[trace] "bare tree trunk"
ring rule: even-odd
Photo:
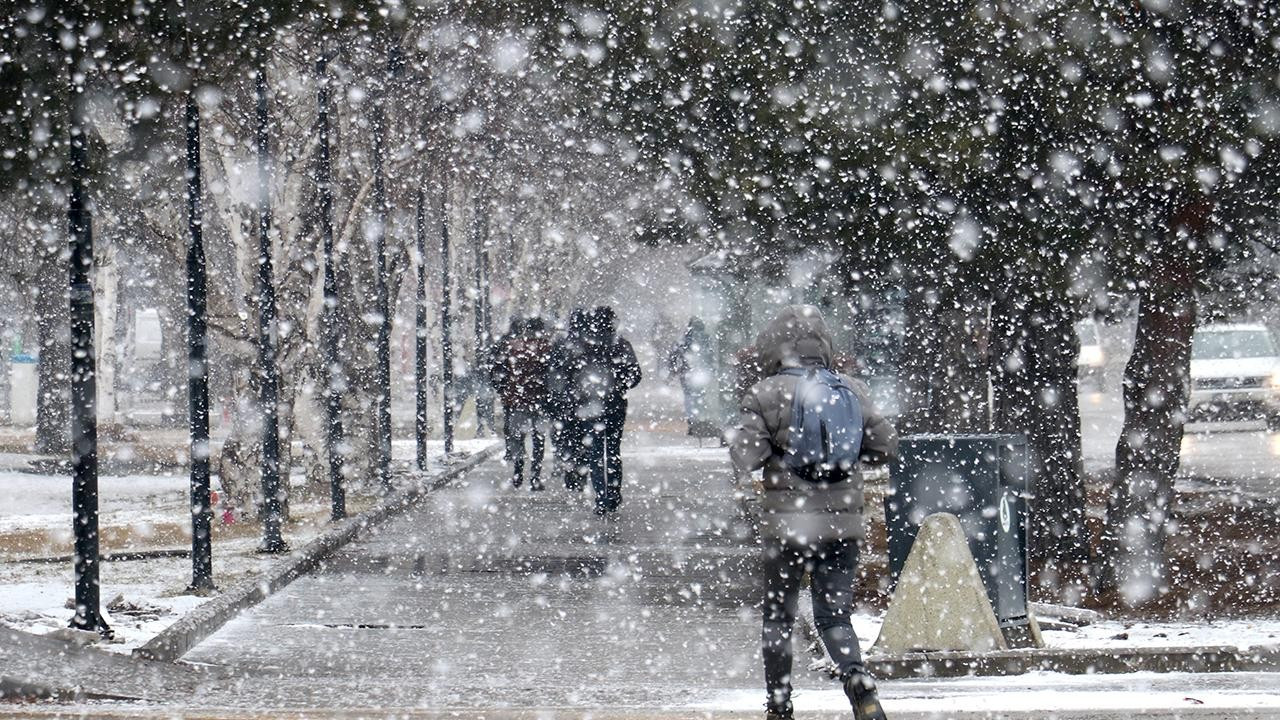
[[[1078,343],[1069,299],[1052,284],[1022,279],[997,295],[992,319],[994,427],[1001,432],[1026,433],[1032,500],[1029,506],[1028,555],[1043,587],[1057,592],[1064,584],[1080,581],[1088,557],[1085,524],[1085,490],[1082,469],[1077,374]]]
[[[978,432],[989,428],[987,342],[987,299],[976,293],[962,298],[951,297],[949,288],[960,284],[953,269],[946,276],[930,271],[911,275],[906,287],[905,324],[899,376],[900,429],[905,433],[938,432]]]
[[[898,376],[898,396],[900,411],[899,430],[905,434],[936,431],[930,412],[933,364],[937,354],[937,329],[934,324],[934,314],[929,289],[933,281],[921,276],[913,276],[907,283],[904,307],[904,332],[902,342],[900,368]]]
[[[1099,588],[1102,592],[1119,591],[1122,600],[1132,606],[1145,604],[1164,592],[1169,581],[1164,548],[1173,514],[1174,478],[1179,465],[1189,387],[1191,341],[1196,323],[1195,278],[1193,261],[1185,256],[1158,262],[1140,296],[1134,350],[1126,366],[1123,384],[1125,422],[1116,447],[1116,473],[1110,492],[1101,550]]]
[[[931,424],[942,431],[962,433],[982,432],[991,428],[988,396],[989,366],[987,359],[988,333],[987,300],[975,296],[947,304],[949,308],[934,315],[934,331],[938,337],[933,359],[930,405]]]

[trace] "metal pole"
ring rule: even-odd
[[[70,384],[73,487],[72,491],[74,547],[75,613],[70,624],[73,628],[98,632],[106,638],[113,634],[100,613],[98,475],[94,333],[94,301],[90,279],[93,262],[92,212],[85,187],[89,164],[85,127],[84,90],[80,64],[83,58],[82,33],[76,32],[76,47],[70,51],[69,193],[68,204],[70,264],[69,271],[69,306],[72,359]],[[83,24],[77,21],[76,30],[80,30]]]
[[[453,452],[453,420],[454,402],[452,356],[453,349],[450,333],[450,315],[451,297],[448,220],[448,206],[447,197],[441,202],[441,253],[442,275],[441,335],[443,400],[443,430],[444,450],[446,457]]]
[[[427,282],[426,278],[425,211],[424,207],[425,201],[424,192],[419,188],[416,200],[416,245],[418,261],[417,275],[415,329],[415,401],[416,465],[419,470],[425,471],[428,465],[427,448],[427,438],[430,430],[429,426],[427,400],[428,381],[427,372],[427,356],[428,346],[427,339],[426,296]]]
[[[192,540],[192,579],[189,590],[196,593],[206,593],[214,590],[211,539],[212,512],[210,494],[209,397],[207,345],[207,291],[206,262],[202,234],[202,187],[200,117],[193,84],[186,97],[186,132],[187,200],[189,240],[186,259],[187,281],[190,461],[190,481]]]
[[[265,62],[259,62],[256,79],[257,118],[255,140],[258,157],[259,187],[258,209],[259,219],[259,295],[258,299],[260,319],[258,370],[260,382],[260,403],[263,453],[261,470],[264,505],[262,515],[264,536],[259,550],[265,553],[287,552],[288,547],[281,535],[282,511],[279,457],[278,407],[278,369],[276,365],[276,313],[272,259],[270,184],[270,165],[268,151],[268,104]]]
[[[374,178],[374,202],[377,214],[374,242],[374,269],[375,313],[380,318],[377,337],[376,362],[377,397],[376,472],[380,485],[384,491],[389,491],[391,486],[390,471],[391,440],[390,337],[391,323],[386,275],[385,252],[389,213],[385,184],[384,169],[386,123],[382,97],[374,104],[372,123],[373,140],[372,159]]]
[[[324,261],[323,289],[324,299],[321,330],[322,354],[325,366],[326,428],[325,440],[331,496],[331,519],[335,521],[345,518],[346,512],[342,449],[344,431],[341,414],[342,394],[345,372],[339,352],[337,312],[337,287],[333,253],[334,239],[329,120],[330,102],[329,96],[330,80],[327,70],[327,58],[323,57],[317,61],[318,91],[318,121],[319,144],[318,181]]]
[[[486,204],[481,226],[480,260],[481,278],[480,294],[481,300],[482,335],[484,339],[486,350],[491,347],[493,339],[490,270],[489,235],[490,228],[489,223],[488,204]],[[490,396],[489,404],[492,404],[492,396]]]
[[[482,287],[483,333],[487,346],[492,345],[493,337],[490,265],[489,236],[489,227],[487,214],[485,223],[482,227],[483,235],[481,258],[482,273]]]
[[[477,204],[470,228],[473,256],[473,270],[475,294],[473,302],[474,360],[471,375],[475,405],[477,438],[483,429],[483,420],[487,417],[485,397],[487,394],[482,387],[486,380],[487,343],[484,334],[484,313],[481,224],[483,220],[483,212],[480,208],[483,201]]]

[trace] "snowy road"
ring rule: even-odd
[[[1280,495],[1280,433],[1267,432],[1261,420],[1240,422],[1193,423],[1188,426],[1183,445],[1181,474],[1212,479],[1216,482],[1263,497],[1274,498]],[[1114,465],[1115,445],[1123,425],[1123,406],[1116,390],[1105,393],[1082,393],[1080,398],[1084,462],[1088,471],[1097,471]]]

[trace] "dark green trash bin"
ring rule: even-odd
[[[1001,434],[942,435],[930,434],[907,436],[902,440],[899,460],[892,468],[885,504],[891,586],[895,586],[924,517],[942,511],[959,517],[997,618],[1011,647],[1024,645],[1029,623],[1027,601],[1026,521],[1027,474],[1026,443],[1023,435]]]

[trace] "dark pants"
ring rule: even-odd
[[[594,491],[597,512],[604,513],[616,511],[621,502],[622,474],[621,442],[625,416],[621,418],[606,416],[598,420],[584,423],[581,445],[582,449],[579,472],[579,476],[585,475],[589,477]]]
[[[581,428],[582,423],[575,418],[563,414],[553,422],[552,431],[552,439],[556,456],[559,460],[564,472],[564,482],[567,489],[583,490],[583,480],[578,468],[584,464],[581,460],[583,454],[581,444],[582,432]]]
[[[778,711],[790,707],[792,660],[792,634],[798,597],[805,572],[809,573],[815,624],[824,645],[838,669],[842,679],[863,670],[859,644],[850,622],[853,606],[853,588],[858,555],[857,540],[836,541],[809,546],[795,546],[766,539],[762,561],[765,578],[765,596],[763,606],[762,648],[769,707]]]
[[[513,477],[517,484],[522,481],[525,455],[525,441],[527,436],[532,436],[532,444],[530,460],[531,484],[539,485],[545,444],[544,437],[541,429],[542,419],[541,413],[535,410],[504,408],[504,432],[506,457],[513,467]]]

